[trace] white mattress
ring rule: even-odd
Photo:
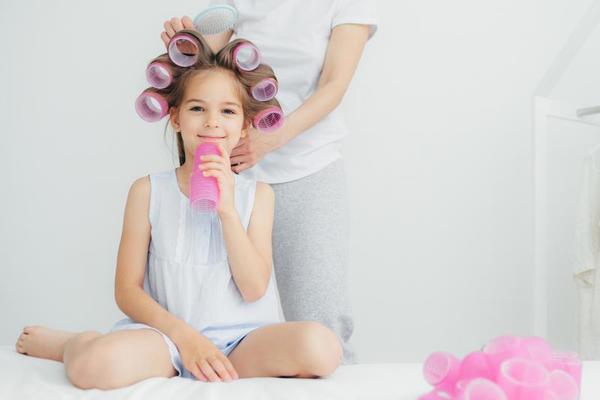
[[[16,352],[13,346],[0,346],[0,399],[136,399],[151,400],[156,399],[201,400],[220,399],[243,400],[264,399],[272,400],[321,399],[379,399],[414,400],[421,394],[431,389],[422,376],[420,363],[360,364],[340,367],[332,376],[324,379],[294,379],[262,378],[243,379],[228,383],[207,383],[181,378],[154,378],[143,381],[129,387],[109,391],[95,390],[81,390],[74,387],[67,380],[62,363],[25,356]],[[582,400],[600,400],[600,362],[585,362],[582,386]]]

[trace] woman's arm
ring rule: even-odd
[[[351,81],[361,56],[369,34],[369,26],[361,24],[342,24],[337,26],[332,30],[322,70],[316,90],[301,106],[286,116],[284,125],[275,134],[265,135],[259,133],[253,128],[247,137],[242,139],[231,153],[231,159],[233,170],[238,173],[253,166],[268,153],[281,147],[303,132],[310,128],[322,119],[339,105]]]
[[[271,241],[274,207],[274,194],[272,188],[267,183],[257,182],[255,200],[247,233],[242,225],[238,213],[233,211],[227,214],[221,214],[224,237],[228,254],[228,259],[233,278],[243,297],[246,302],[252,302],[261,298],[266,292],[272,269],[272,246]]]
[[[332,111],[339,105],[351,81],[360,59],[368,37],[369,29],[367,25],[351,24],[341,24],[333,28],[330,38],[323,67],[316,91],[298,108],[286,117],[286,123],[280,135],[280,147],[299,134],[310,128]]]
[[[150,239],[150,222],[148,217],[150,193],[150,178],[146,176],[135,181],[130,188],[125,209],[122,235],[118,252],[115,282],[115,299],[118,306],[126,315],[136,321],[144,323],[160,330],[176,342],[177,335],[189,328],[185,322],[177,318],[162,307],[143,290],[143,284]]]

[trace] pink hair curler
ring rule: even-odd
[[[283,113],[279,107],[274,106],[266,109],[258,113],[255,117],[253,121],[253,125],[264,133],[269,133],[278,129],[283,125],[284,120]]]
[[[452,400],[452,396],[447,393],[443,391],[435,390],[435,389],[431,391],[418,397],[418,400]]]
[[[549,378],[548,391],[554,394],[557,399],[564,400],[577,400],[579,397],[579,386],[572,376],[566,372],[561,370],[555,370],[550,373]]]
[[[151,90],[147,89],[138,96],[135,103],[135,107],[138,114],[141,118],[148,122],[155,122],[163,118],[168,113],[169,107],[167,102],[163,96]]]
[[[490,380],[482,378],[476,378],[467,383],[463,390],[456,396],[457,399],[464,400],[508,400],[506,393],[494,382]]]
[[[540,362],[524,358],[513,358],[502,362],[497,380],[498,385],[502,388],[510,400],[546,400],[546,394],[549,383],[550,383],[549,374],[545,368]]]
[[[533,336],[521,338],[519,346],[521,356],[537,361],[543,364],[548,370],[552,370],[552,349],[548,342],[541,337]]]
[[[505,335],[493,339],[484,346],[483,351],[488,357],[492,368],[494,378],[497,376],[500,369],[500,365],[506,360],[520,355],[520,345],[521,339],[515,336],[509,335]]]
[[[235,47],[233,54],[235,65],[240,69],[244,71],[251,71],[257,68],[260,64],[261,60],[261,56],[259,51],[257,47],[250,43],[246,42],[243,42]]]
[[[169,86],[172,82],[173,77],[170,68],[165,63],[157,62],[153,62],[146,68],[146,74],[147,80],[152,87],[159,89],[163,89]]]
[[[433,352],[425,361],[423,367],[423,373],[426,381],[437,389],[453,395],[455,391],[457,382],[459,378],[460,366],[460,361],[452,354],[445,352]]]
[[[494,373],[493,367],[487,354],[481,351],[475,351],[468,354],[462,359],[460,367],[460,373],[459,375],[461,380],[479,378],[483,378],[494,381],[496,377]]]
[[[581,383],[582,367],[582,363],[577,353],[571,352],[555,351],[552,355],[553,365],[552,369],[556,369],[561,370],[569,374],[580,387]]]
[[[251,93],[253,98],[259,101],[266,101],[270,100],[276,96],[278,89],[277,82],[271,78],[267,78],[262,80],[257,84],[251,88]]]
[[[197,62],[200,49],[199,39],[192,33],[184,31],[180,31],[172,37],[168,45],[168,55],[172,62],[181,67],[188,67],[195,64]]]
[[[203,175],[203,171],[198,168],[201,162],[200,158],[202,155],[213,154],[220,155],[217,145],[213,143],[205,142],[199,144],[195,152],[192,175],[190,181],[190,205],[195,209],[201,212],[211,212],[219,205],[220,195],[217,178],[212,176],[207,177]]]

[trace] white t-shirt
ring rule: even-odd
[[[264,62],[272,67],[278,79],[279,87],[277,98],[286,116],[303,104],[316,90],[332,29],[337,25],[349,23],[370,25],[369,39],[377,31],[375,0],[212,0],[210,4],[228,4],[238,9],[239,17],[232,40],[237,37],[249,40],[259,48]],[[302,178],[320,170],[340,157],[341,140],[349,133],[340,109],[336,108],[311,128],[301,133],[281,148],[267,154],[257,165],[241,173],[249,178],[269,183],[282,183]]]

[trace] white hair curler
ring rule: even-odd
[[[255,69],[260,65],[261,61],[261,56],[259,51],[257,47],[250,43],[246,42],[243,42],[235,47],[233,55],[236,66],[241,70],[246,71],[251,71]]]
[[[173,76],[170,68],[165,63],[159,62],[153,62],[146,68],[146,74],[147,80],[151,86],[158,89],[162,89],[168,87],[172,82]]]

